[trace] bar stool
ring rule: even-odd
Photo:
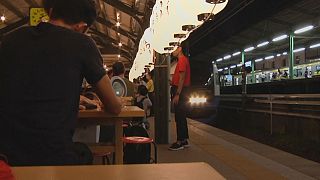
[[[114,156],[114,153],[112,152],[99,152],[101,153],[97,152],[92,152],[93,156],[96,157],[101,157],[102,159],[102,164],[105,165],[106,165],[106,160],[107,162],[107,164],[110,165],[111,163],[109,157],[109,155],[113,154],[112,155]],[[114,157],[112,158],[114,159]]]
[[[129,144],[148,144],[152,143],[154,147],[154,157],[155,155],[154,163],[157,163],[157,148],[156,144],[152,138],[146,137],[132,136],[128,136],[130,137],[123,137],[123,142]]]

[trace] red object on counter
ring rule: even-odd
[[[10,167],[5,162],[0,160],[0,180],[15,180],[15,179],[12,172]]]

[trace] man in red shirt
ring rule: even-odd
[[[172,79],[172,86],[171,91],[172,103],[174,104],[175,112],[175,116],[177,136],[177,142],[173,143],[169,148],[169,150],[180,150],[189,147],[188,139],[189,137],[188,133],[188,129],[186,117],[186,106],[188,99],[187,95],[187,90],[190,85],[190,78],[191,74],[190,71],[190,67],[187,50],[185,42],[182,42],[180,46],[172,53],[173,56],[178,58],[178,62]]]

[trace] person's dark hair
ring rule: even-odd
[[[145,85],[139,85],[138,88],[138,93],[143,96],[146,96],[148,93],[148,91]]]
[[[75,24],[81,22],[81,21],[85,22],[88,26],[92,25],[95,20],[97,16],[96,8],[95,6],[95,2],[92,0],[43,0],[43,5],[45,10],[49,15],[50,9],[51,11],[50,18],[53,19],[61,19],[65,21],[65,23],[70,24]]]
[[[181,42],[179,46],[182,48],[182,52],[184,56],[189,57],[189,45],[188,41],[184,41],[182,42]]]
[[[118,76],[125,73],[125,68],[122,62],[118,61],[119,62],[115,62],[112,67],[113,73],[114,76]]]

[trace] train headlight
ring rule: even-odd
[[[202,104],[207,102],[207,98],[205,97],[190,97],[189,100],[190,104],[193,105]]]

